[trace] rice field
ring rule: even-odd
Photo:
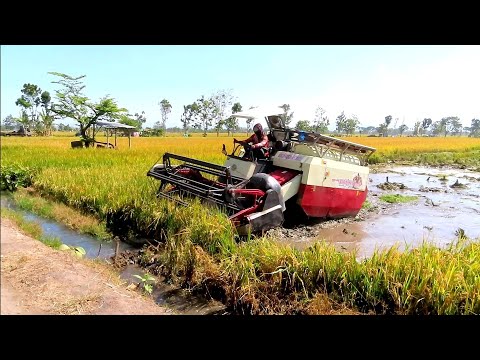
[[[314,304],[324,295],[334,304],[342,304],[362,313],[434,314],[480,314],[480,245],[463,238],[452,249],[442,250],[426,245],[419,249],[402,253],[393,249],[384,253],[379,253],[360,263],[355,260],[355,255],[339,253],[326,244],[318,243],[302,252],[280,245],[273,239],[257,239],[239,243],[226,216],[213,208],[206,208],[197,201],[185,208],[155,197],[159,182],[146,176],[147,171],[167,152],[221,164],[225,158],[221,151],[224,143],[229,153],[233,147],[233,136],[210,134],[206,136],[150,138],[132,138],[130,150],[127,138],[117,138],[118,149],[71,149],[70,144],[76,137],[1,138],[2,176],[9,170],[31,174],[31,179],[27,179],[40,194],[97,218],[104,223],[112,235],[130,238],[143,237],[159,240],[162,245],[155,250],[145,249],[142,256],[151,269],[179,279],[190,286],[216,295],[238,313],[316,313]],[[371,160],[376,163],[390,160],[463,165],[480,168],[480,139],[468,138],[380,138],[352,137],[347,140],[378,148]],[[236,139],[244,139],[246,134],[235,134]],[[103,142],[107,138],[96,138]]]

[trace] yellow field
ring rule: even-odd
[[[431,152],[480,150],[480,138],[452,137],[342,137],[342,139],[373,147],[380,153],[403,152]],[[186,138],[178,134],[169,134],[165,137],[137,137],[131,138],[131,151],[142,150],[148,150],[152,152],[165,151],[173,152],[178,151],[185,153],[198,153],[203,157],[208,155],[216,157],[215,153],[220,151],[222,144],[226,144],[227,150],[233,148],[233,138],[244,139],[248,136],[244,133],[237,133],[230,137],[221,132],[219,137],[214,134],[209,134],[205,137],[198,133],[194,133],[191,137]],[[78,139],[78,137],[60,135],[51,137],[33,137],[29,138],[19,137],[1,137],[1,147],[11,145],[32,147],[43,146],[66,149],[70,149],[70,142]],[[117,150],[128,150],[128,137],[117,137]],[[100,136],[97,141],[106,141],[106,137]],[[114,139],[109,136],[109,142],[113,143]]]
[[[379,137],[349,137],[344,139],[355,142],[368,146],[375,147],[379,152],[384,153],[398,152],[399,150],[403,152],[432,152],[455,151],[480,150],[480,138],[454,137],[387,137],[383,138]]]

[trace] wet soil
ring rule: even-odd
[[[78,315],[87,314],[117,314],[160,315],[175,314],[171,309],[156,304],[153,299],[127,288],[127,284],[119,279],[117,274],[104,264],[97,264],[80,259],[69,253],[55,250],[32,238],[21,233],[9,219],[2,218],[1,225],[1,315],[18,314],[32,315],[39,314],[74,314]]]
[[[269,232],[281,242],[289,244],[299,249],[304,249],[316,241],[324,240],[331,243],[340,251],[356,251],[359,258],[370,256],[375,249],[387,248],[396,245],[401,249],[416,247],[424,241],[432,242],[439,246],[446,246],[457,238],[458,230],[462,229],[467,236],[473,239],[480,238],[480,173],[466,169],[459,169],[435,167],[387,166],[371,170],[369,178],[369,192],[367,198],[369,206],[361,210],[356,217],[336,220],[310,220],[296,227],[288,229],[276,229]],[[380,198],[385,194],[398,194],[408,196],[415,196],[417,200],[405,203],[387,203]]]
[[[139,252],[124,242],[118,242],[118,250],[116,241],[103,242],[87,234],[80,234],[64,225],[48,219],[43,218],[32,213],[19,210],[26,220],[38,223],[41,227],[45,235],[58,238],[64,244],[75,247],[81,246],[85,251],[87,259],[96,259],[98,263],[110,269],[112,273],[127,290],[142,293],[141,279],[134,275],[145,276],[145,271],[134,264],[134,253]],[[147,296],[161,307],[166,307],[171,312],[184,315],[196,315],[225,314],[225,306],[217,301],[207,299],[203,296],[199,296],[177,286],[166,283],[164,278],[155,276],[152,283],[153,292]],[[19,211],[7,193],[1,196],[1,207]],[[11,298],[15,292],[15,288],[9,287],[1,294]],[[2,219],[2,237],[3,235],[3,222],[5,221],[13,231],[13,224],[6,219]],[[17,313],[22,313],[22,309],[16,309]],[[34,313],[42,313],[35,309]],[[4,252],[2,247],[2,262]],[[2,306],[5,300],[2,296]],[[3,273],[3,261],[2,263],[2,275]],[[5,281],[6,286],[10,283]],[[37,240],[40,245],[45,246]]]

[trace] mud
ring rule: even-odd
[[[62,243],[72,246],[80,246],[84,248],[86,252],[86,257],[91,259],[96,258],[101,259],[113,266],[118,270],[121,278],[128,283],[127,290],[134,290],[143,291],[139,286],[141,280],[133,275],[144,276],[145,272],[135,264],[134,259],[138,250],[123,242],[118,242],[118,252],[116,248],[117,241],[102,242],[94,237],[86,234],[80,234],[64,225],[48,219],[43,218],[27,211],[19,210],[9,195],[3,192],[0,199],[1,208],[9,208],[21,212],[26,220],[38,223],[41,227],[44,234],[52,237],[56,237],[60,239]],[[152,296],[159,308],[165,307],[174,311],[175,313],[185,315],[221,315],[226,314],[224,305],[220,303],[192,293],[177,286],[171,285],[166,283],[164,278],[157,276],[153,289]]]
[[[280,241],[299,249],[304,249],[316,241],[324,240],[331,243],[340,251],[356,251],[359,258],[370,256],[375,249],[387,248],[396,245],[402,250],[419,246],[423,241],[432,242],[438,246],[446,246],[456,239],[459,231],[473,239],[480,238],[480,173],[466,169],[401,166],[388,166],[371,171],[369,178],[369,192],[367,199],[370,204],[369,209],[362,209],[355,218],[325,221],[319,220],[290,229],[277,229],[269,232]],[[398,194],[418,197],[415,202],[392,204],[380,200],[382,194]]]

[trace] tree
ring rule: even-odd
[[[164,135],[166,136],[166,123],[169,115],[171,111],[172,107],[171,105],[167,99],[164,99],[158,103],[160,106],[161,115],[162,121],[162,127],[164,131]]]
[[[377,127],[373,126],[369,126],[365,127],[359,127],[359,132],[362,134],[368,134],[366,135],[372,134],[377,131]]]
[[[211,100],[213,103],[216,109],[215,128],[218,136],[221,129],[226,123],[227,119],[226,118],[226,109],[231,107],[233,102],[234,98],[232,94],[232,88],[227,90],[219,90],[211,96]]]
[[[183,106],[184,110],[183,114],[181,116],[181,121],[183,125],[184,135],[184,136],[188,136],[188,130],[190,125],[195,119],[196,114],[198,106],[197,105],[195,101],[194,103],[189,105]]]
[[[299,120],[296,125],[295,128],[299,130],[306,131],[312,131],[312,126],[311,126],[309,121],[307,120]]]
[[[315,132],[324,133],[328,132],[328,126],[330,125],[329,118],[325,115],[326,111],[322,108],[319,105],[315,111],[314,123],[315,131]]]
[[[344,113],[344,111],[342,111],[340,115],[337,116],[336,123],[336,130],[341,134],[346,128],[346,117]]]
[[[145,112],[143,111],[139,114],[140,113],[135,113],[134,115],[135,119],[139,125],[139,130],[141,130],[147,119],[146,120]]]
[[[402,124],[399,128],[399,133],[401,137],[403,133],[408,130],[408,126],[404,124]]]
[[[197,116],[195,126],[198,128],[203,130],[203,136],[207,136],[208,129],[212,124],[212,119],[217,118],[217,114],[218,110],[214,102],[211,98],[207,99],[203,96],[197,100],[195,111]]]
[[[377,129],[378,132],[380,136],[386,136],[387,132],[388,132],[387,125],[385,123],[381,123]]]
[[[16,119],[18,124],[25,129],[29,129],[31,125],[31,122],[29,116],[25,110],[21,110],[20,117]]]
[[[433,134],[437,136],[446,131],[444,128],[445,126],[441,121],[437,121],[433,123],[432,122],[431,129]]]
[[[87,131],[99,120],[114,121],[128,111],[124,108],[119,108],[115,100],[107,95],[101,99],[98,103],[91,102],[89,98],[84,95],[82,91],[85,87],[81,80],[87,75],[74,77],[61,73],[53,72],[48,73],[60,78],[60,80],[52,82],[62,86],[63,88],[59,90],[55,90],[59,103],[52,106],[52,111],[56,114],[63,118],[70,118],[78,122],[80,129],[80,135],[88,144],[92,139],[87,135]]]
[[[16,119],[11,115],[7,115],[2,121],[2,128],[4,128],[7,130],[13,130],[15,127],[17,123],[17,119]]]
[[[385,123],[387,127],[387,129],[390,124],[392,120],[392,117],[393,116],[389,115],[385,117]]]
[[[232,115],[226,119],[225,124],[226,127],[228,132],[228,136],[236,130],[237,130],[238,126],[238,118],[237,118]],[[234,114],[242,111],[242,107],[240,103],[236,102],[231,108],[232,114]]]
[[[429,118],[424,118],[424,120],[422,122],[421,126],[423,130],[423,133],[426,133],[427,129],[431,126],[432,122],[433,121]]]
[[[288,104],[284,104],[280,106],[284,111],[284,114],[282,114],[282,118],[284,122],[286,127],[288,128],[291,121],[292,121],[294,112],[288,113],[290,110],[290,105]]]
[[[480,119],[475,119],[475,118],[471,120],[471,124],[469,137],[480,137]]]
[[[143,111],[140,113],[135,113],[134,115],[128,114],[121,114],[119,117],[119,122],[126,125],[133,126],[135,127],[137,131],[141,131],[144,123],[146,122],[145,112]],[[163,135],[163,130],[162,133]]]
[[[353,134],[358,127],[358,126],[360,123],[357,116],[356,115],[352,115],[352,117],[345,120],[345,122],[344,129],[348,136],[349,135],[353,135]]]
[[[29,119],[27,124],[23,124],[27,126],[27,127],[32,126],[38,121],[39,114],[38,113],[38,107],[41,102],[41,90],[39,86],[32,84],[28,83],[23,85],[22,94],[20,98],[18,98],[15,104],[21,107],[24,112],[27,113]],[[23,122],[25,119],[23,117]]]
[[[385,130],[384,134],[383,132],[384,136],[388,136],[388,128],[392,120],[392,116],[390,115],[389,115],[385,117],[385,122],[384,125],[385,123],[384,132]]]
[[[119,117],[119,123],[126,124],[124,125],[134,126],[137,131],[140,131],[142,126],[142,125],[136,118],[132,118],[130,114],[121,114]]]
[[[452,117],[448,117],[447,123],[446,128],[447,126],[447,131],[453,134],[453,135],[457,135],[462,132],[461,131],[463,126],[458,117],[454,117],[450,116]]]
[[[50,93],[47,91],[43,91],[40,97],[41,105],[42,109],[40,115],[40,120],[36,126],[37,130],[37,133],[41,133],[43,135],[51,135],[54,119],[55,121],[55,116],[51,108],[52,106]]]
[[[418,120],[414,125],[413,134],[415,136],[419,136],[421,131],[422,123],[421,124]]]
[[[66,125],[62,123],[58,124],[57,127],[58,131],[74,131],[74,129],[69,125],[68,124]]]

